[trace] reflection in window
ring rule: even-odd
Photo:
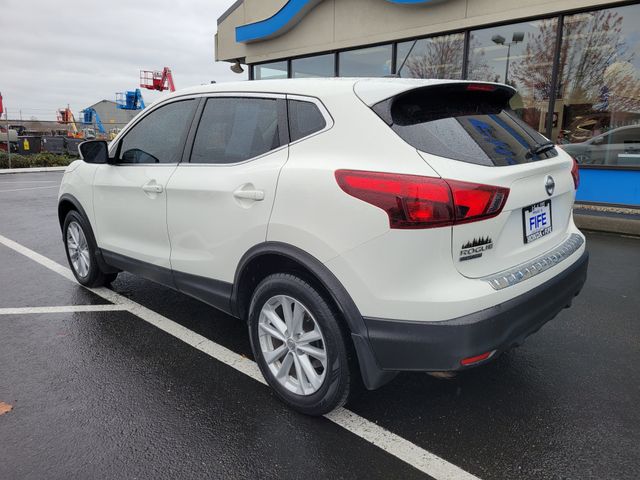
[[[468,79],[506,83],[516,88],[520,95],[518,103],[511,105],[521,118],[532,127],[542,133],[546,132],[546,119],[550,95],[552,88],[552,74],[557,28],[557,18],[541,20],[471,31],[468,72]]]
[[[293,142],[319,131],[325,128],[326,122],[318,108],[314,103],[302,101],[288,100],[289,126],[291,141]]]
[[[292,77],[295,78],[320,77],[334,77],[335,57],[333,54],[332,54],[296,59],[292,60]]]
[[[183,142],[192,118],[196,102],[192,100],[186,100],[169,103],[151,112],[130,129],[123,139],[120,145],[120,163],[163,163],[167,164],[178,163],[181,159]]]
[[[254,65],[254,77],[256,80],[267,79],[280,79],[287,78],[288,74],[287,61],[280,61],[266,64]]]
[[[640,23],[640,5],[577,14],[565,17],[563,42],[560,54],[560,79],[555,114],[558,119],[553,132],[555,139],[582,164],[640,166],[640,39],[637,34],[637,27]]]
[[[249,98],[212,98],[207,100],[194,142],[190,162],[195,163],[230,164],[254,158],[280,146],[279,127],[277,108],[277,101],[273,99]]]
[[[462,79],[462,71],[464,48],[464,33],[458,33],[425,39],[406,42],[398,44],[396,61],[398,73],[401,77],[414,78]]]
[[[342,52],[339,55],[339,73],[341,77],[379,77],[391,74],[392,50],[392,45],[380,46]]]

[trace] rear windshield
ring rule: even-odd
[[[469,90],[469,84],[456,84],[416,89],[375,105],[373,109],[400,137],[420,151],[465,162],[490,166],[504,166],[531,162],[557,156],[557,152],[547,139],[524,122],[510,105],[514,91],[508,88],[498,87],[494,91]],[[494,88],[482,86],[478,88]]]

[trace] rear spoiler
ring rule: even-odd
[[[461,99],[466,95],[474,95],[474,100],[482,101],[502,105],[508,104],[511,99],[518,91],[509,85],[486,82],[461,81],[442,81],[430,85],[407,89],[395,95],[380,101],[370,106],[375,113],[390,126],[394,123],[392,115],[394,102],[405,100],[415,96],[430,95],[435,95],[437,99],[441,100],[444,95],[448,96],[452,94]]]

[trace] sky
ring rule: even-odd
[[[217,26],[217,19],[235,0],[102,0],[67,0],[63,2],[46,0],[0,0],[0,92],[10,119],[25,119],[54,120],[57,109],[70,106],[77,119],[80,110],[103,99],[115,100],[115,93],[138,88],[140,70],[161,70],[165,65],[171,68],[177,89],[195,85],[247,79],[246,72],[240,75],[230,72],[229,63],[214,61],[214,36]],[[163,94],[149,90],[142,90],[145,103],[149,104]]]

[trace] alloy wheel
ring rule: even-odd
[[[305,306],[294,298],[284,295],[277,295],[268,300],[261,309],[258,325],[258,331],[261,350],[264,359],[269,369],[275,378],[283,387],[296,394],[306,396],[316,393],[323,385],[327,369],[327,358],[326,343],[319,325],[313,316]]]
[[[82,278],[84,278],[88,275],[90,267],[90,255],[89,248],[86,237],[81,227],[77,222],[73,221],[68,226],[66,236],[68,253],[74,271]]]

